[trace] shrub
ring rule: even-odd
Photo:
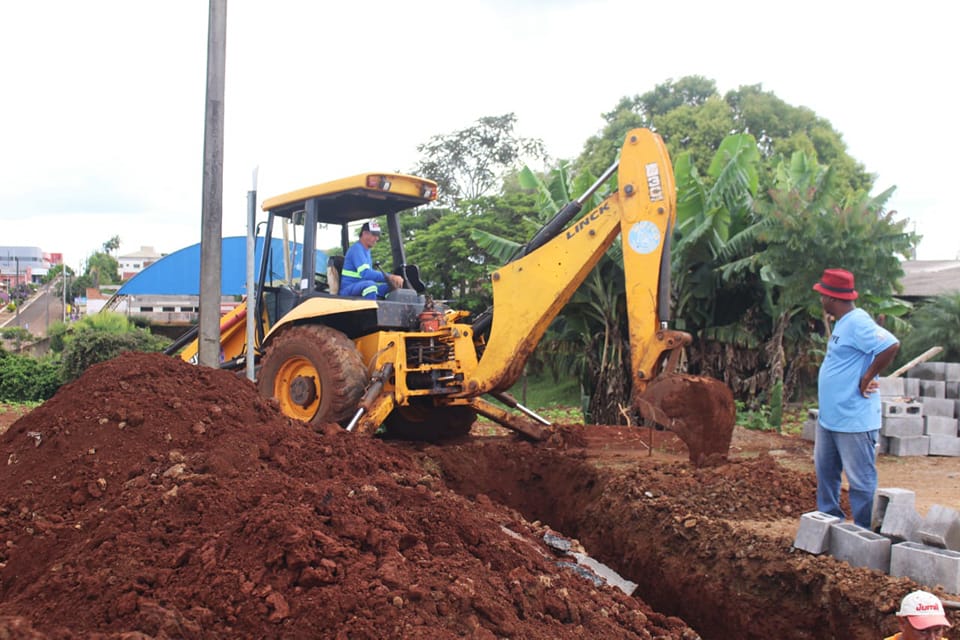
[[[156,352],[162,351],[168,342],[166,338],[155,336],[144,330],[135,329],[122,333],[114,333],[106,332],[90,326],[76,325],[70,334],[70,338],[65,344],[62,355],[63,365],[63,378],[66,383],[77,378],[88,368],[94,364],[109,360],[126,351]]]
[[[22,355],[0,352],[0,401],[21,403],[26,402],[42,402],[52,397],[62,383],[60,362],[55,358],[49,357],[38,359]]]

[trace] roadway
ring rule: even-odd
[[[0,312],[0,328],[21,326],[34,336],[42,338],[47,336],[48,328],[51,323],[63,319],[63,304],[61,299],[53,294],[53,282],[42,285],[36,293],[21,306],[18,312],[8,312],[5,307]]]

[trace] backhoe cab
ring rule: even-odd
[[[349,430],[369,434],[381,427],[405,437],[439,438],[467,433],[479,413],[530,438],[543,439],[547,422],[507,395],[547,328],[613,242],[621,238],[625,272],[634,410],[647,420],[677,432],[687,444],[694,463],[727,453],[734,423],[733,399],[729,389],[714,379],[675,374],[682,349],[691,341],[688,334],[668,329],[669,291],[669,242],[675,218],[675,189],[669,156],[659,136],[643,128],[628,132],[619,158],[586,194],[566,206],[529,241],[520,256],[492,273],[493,306],[475,318],[433,302],[423,295],[416,269],[406,263],[398,212],[435,200],[435,182],[401,174],[367,174],[306,188],[265,201],[262,208],[268,213],[265,248],[281,227],[285,246],[303,246],[296,260],[301,276],[295,280],[267,273],[270,262],[265,249],[255,294],[257,385],[264,395],[276,398],[283,413],[317,427],[336,422]],[[316,278],[318,225],[339,226],[344,253],[352,240],[351,223],[385,215],[394,272],[405,277],[406,286],[377,301],[331,294],[323,274]],[[245,356],[240,319],[247,313],[245,307],[224,318],[222,346],[226,363],[240,363]],[[594,209],[580,216],[583,201],[616,172],[618,189]],[[180,356],[189,359],[196,350],[191,345]]]

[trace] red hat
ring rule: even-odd
[[[858,294],[854,288],[854,277],[851,272],[841,269],[825,269],[821,277],[820,281],[813,286],[813,290],[833,298],[852,301],[858,299]]]
[[[906,617],[913,629],[922,630],[936,626],[947,627],[951,626],[944,614],[942,602],[934,594],[921,590],[910,593],[903,598],[900,609],[896,615],[900,617]]]

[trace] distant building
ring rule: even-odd
[[[900,280],[903,290],[897,297],[914,302],[936,297],[942,295],[960,293],[960,261],[950,260],[939,261],[932,260],[906,261],[901,263],[905,275]]]
[[[142,271],[147,267],[156,262],[166,255],[156,252],[152,246],[142,246],[139,251],[129,254],[123,255],[118,257],[118,274],[122,282],[126,281],[133,277]]]
[[[46,254],[38,247],[14,246],[0,246],[0,281],[9,287],[24,283],[40,283],[47,274],[51,266],[49,258],[50,254]]]
[[[199,318],[200,247],[198,243],[166,255],[123,284],[117,293],[104,303],[98,300],[87,300],[87,312],[102,308],[145,318],[155,327],[162,326],[173,327],[196,324]],[[246,237],[236,236],[221,239],[221,315],[233,309],[246,294]],[[300,277],[299,269],[302,244],[296,244],[295,253],[297,257],[292,263],[293,272],[288,275],[284,257],[283,240],[273,239],[267,267],[271,282],[283,280],[296,283]],[[258,271],[263,255],[263,238],[257,238],[254,253],[254,265]],[[325,271],[327,255],[317,250],[317,271]]]

